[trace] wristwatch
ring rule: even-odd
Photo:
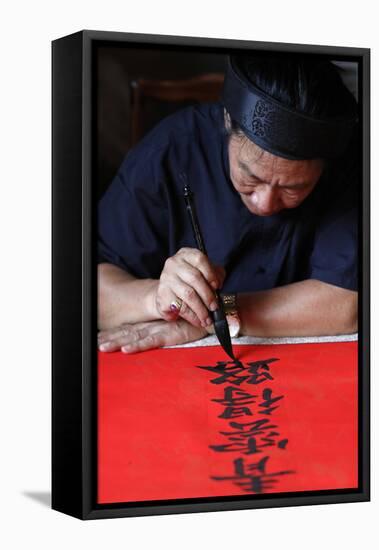
[[[240,332],[241,327],[241,323],[237,308],[237,304],[236,299],[237,295],[235,294],[222,294],[222,298],[227,321],[228,323],[230,335],[232,337],[238,337]]]

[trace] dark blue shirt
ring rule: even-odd
[[[222,104],[214,103],[185,109],[165,119],[128,153],[114,180],[100,201],[98,215],[99,245],[99,262],[109,262],[122,268],[138,278],[159,278],[166,259],[183,247],[197,248],[183,198],[183,184],[180,174],[185,171],[194,195],[199,221],[208,255],[213,263],[224,266],[227,274],[223,290],[239,292],[261,290],[307,279],[315,279],[352,290],[357,290],[357,170],[351,154],[327,167],[314,189],[301,205],[268,217],[255,216],[245,207],[230,180],[227,144]]]

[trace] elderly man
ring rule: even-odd
[[[99,211],[98,321],[100,350],[132,352],[199,339],[213,330],[209,312],[216,310],[215,289],[220,289],[232,314],[228,316],[232,335],[277,336],[305,336],[350,333],[357,331],[357,191],[359,183],[359,145],[356,138],[356,102],[344,85],[336,68],[332,63],[314,56],[261,54],[230,57],[221,102],[188,108],[164,120],[127,155],[116,177],[100,202]],[[183,200],[183,173],[192,186],[208,256],[197,250]]]

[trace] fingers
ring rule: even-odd
[[[217,267],[212,264],[207,256],[199,250],[190,248],[182,248],[176,255],[179,259],[184,261],[192,266],[202,274],[206,282],[215,290],[221,287],[224,279],[224,275],[222,275],[222,271],[214,268]]]
[[[107,352],[112,352],[120,350],[126,352],[142,351],[148,349],[164,346],[164,331],[157,330],[153,323],[145,323],[147,324],[129,325],[123,325],[111,330],[98,333],[98,346],[100,351]]]
[[[100,331],[97,336],[98,345],[104,344],[104,343],[124,337],[126,334],[127,329],[128,325],[125,324],[118,327],[107,330]]]
[[[226,274],[222,267],[214,266],[203,253],[195,249],[183,248],[167,260],[161,275],[156,297],[156,305],[161,316],[166,320],[174,320],[178,315],[193,325],[205,327],[212,324],[208,311],[215,311],[218,307],[214,290],[222,286]],[[170,309],[170,304],[178,298],[183,302],[179,312],[175,314]]]
[[[164,329],[160,332],[148,327],[140,329],[126,342],[121,346],[121,351],[125,353],[134,353],[164,346],[165,341],[164,336]]]
[[[107,331],[103,331],[98,334],[98,346],[100,351],[108,352],[112,352],[120,350],[122,346],[131,344],[141,338],[140,329],[133,325],[124,325]]]
[[[186,262],[185,268],[179,275],[180,280],[183,282],[184,286],[183,291],[185,295],[184,301],[188,304],[191,303],[191,307],[201,319],[200,311],[206,306],[206,309],[213,311],[217,310],[217,303],[214,290],[208,283],[201,271],[198,270],[188,263]],[[199,307],[194,307],[195,303]],[[207,311],[203,313],[206,315]]]
[[[134,353],[143,351],[168,345],[173,345],[197,339],[202,337],[207,334],[203,329],[196,328],[182,320],[170,323],[161,320],[152,322],[140,323],[133,325],[126,324],[111,330],[103,331],[98,334],[98,345],[100,351],[108,352],[121,351],[125,353]]]
[[[165,344],[163,335],[157,334],[149,334],[142,338],[133,342],[126,344],[121,347],[121,351],[125,353],[136,353],[164,346]]]
[[[187,284],[178,277],[167,282],[164,280],[157,298],[158,304],[158,308],[161,312],[163,318],[168,321],[177,319],[179,316],[195,326],[206,326],[211,323],[208,309],[193,287]],[[175,312],[170,309],[170,305],[174,303],[179,298],[181,305]],[[209,302],[212,302],[216,299],[213,293],[209,288],[210,294]]]
[[[196,311],[196,312],[192,309],[183,301],[182,305],[179,312],[178,316],[190,323],[191,325],[199,327],[204,327],[211,325],[212,323],[208,310],[206,309],[201,301],[196,298],[196,302],[198,302],[199,306]]]

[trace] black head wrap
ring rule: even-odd
[[[263,149],[275,155],[293,160],[317,158],[333,158],[341,155],[346,148],[352,135],[357,119],[356,113],[342,116],[317,118],[291,108],[283,104],[254,85],[247,77],[238,65],[238,57],[230,56],[224,82],[222,98],[223,104],[233,120],[237,122],[247,137]]]

